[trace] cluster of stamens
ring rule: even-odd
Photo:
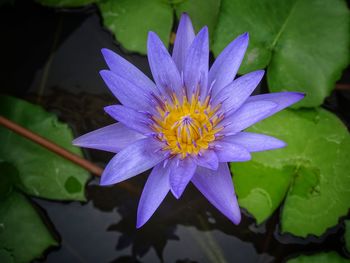
[[[201,101],[198,93],[192,95],[191,99],[188,99],[186,95],[183,96],[181,102],[174,93],[171,100],[172,101],[164,100],[157,108],[158,116],[152,116],[153,122],[152,127],[156,134],[157,139],[164,142],[166,145],[163,150],[168,150],[173,155],[179,155],[183,158],[189,155],[196,155],[200,154],[202,150],[208,149],[210,143],[216,139],[216,135],[223,128],[218,128],[217,124],[223,119],[223,115],[218,113],[220,105],[212,108],[210,104],[210,96],[207,96],[204,101]]]

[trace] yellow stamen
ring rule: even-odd
[[[208,96],[203,103],[200,101],[198,92],[192,96],[190,102],[184,95],[181,103],[175,94],[172,95],[172,103],[166,101],[162,107],[157,107],[158,115],[153,117],[154,122],[153,129],[158,134],[158,139],[166,143],[164,150],[169,150],[174,155],[180,155],[183,159],[188,155],[197,155],[202,150],[208,149],[210,143],[215,140],[215,134],[219,132],[222,128],[215,127],[223,118],[216,115],[221,105],[219,105],[212,109],[209,104],[210,97]]]

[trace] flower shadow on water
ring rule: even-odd
[[[94,207],[105,212],[110,212],[116,210],[121,217],[121,220],[109,226],[107,231],[114,231],[121,234],[116,245],[116,250],[122,250],[126,248],[131,248],[131,259],[136,261],[144,256],[152,249],[154,249],[159,259],[163,261],[163,253],[169,241],[174,240],[181,242],[180,237],[177,233],[180,226],[188,227],[187,235],[197,235],[196,232],[189,230],[193,228],[205,234],[193,238],[200,243],[204,242],[203,254],[206,254],[205,247],[210,250],[215,248],[215,239],[210,236],[212,231],[217,230],[231,236],[235,236],[241,240],[245,240],[250,243],[255,233],[249,230],[248,226],[252,223],[252,220],[244,216],[242,221],[240,227],[235,226],[226,218],[213,208],[199,192],[192,186],[187,189],[181,199],[177,200],[169,194],[154,216],[143,228],[139,229],[135,228],[137,206],[139,201],[139,195],[130,193],[118,186],[108,187],[101,187],[97,185],[90,185],[87,190],[88,195],[88,199],[92,200]],[[142,185],[147,177],[142,175],[136,178],[130,180],[133,185]],[[264,240],[264,235],[260,235],[257,239],[261,244]],[[125,262],[130,262],[124,256]],[[204,238],[204,240],[198,240],[198,238]],[[233,251],[238,248],[232,247]],[[113,262],[124,262],[118,260]],[[230,237],[226,240],[230,242]]]
[[[136,214],[140,194],[130,192],[117,185],[110,187],[103,187],[93,184],[87,187],[87,195],[96,209],[106,212],[116,211],[121,218],[107,227],[106,232],[117,232],[119,236],[114,248],[122,254],[128,248],[129,254],[116,258],[113,262],[142,262],[153,249],[161,262],[168,262],[169,258],[175,262],[192,262],[182,250],[170,251],[174,249],[171,243],[176,242],[187,250],[193,250],[203,254],[204,262],[229,262],[234,255],[238,262],[280,262],[288,255],[302,251],[318,251],[328,246],[341,247],[337,237],[342,230],[338,227],[330,230],[321,238],[310,237],[306,239],[297,238],[286,234],[279,234],[279,227],[278,223],[279,211],[275,212],[271,219],[257,227],[253,220],[244,213],[240,225],[235,226],[206,200],[194,186],[190,185],[186,190],[183,196],[178,200],[169,194],[149,222],[139,229],[135,228]],[[147,172],[130,180],[130,184],[141,189],[147,178]],[[185,240],[189,237],[195,243],[189,243]],[[170,252],[175,257],[168,257]],[[185,232],[180,230],[185,228]],[[201,250],[196,250],[197,246]]]

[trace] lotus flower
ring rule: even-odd
[[[249,38],[248,33],[241,34],[223,50],[209,70],[209,52],[208,29],[204,26],[196,36],[188,15],[183,14],[180,20],[173,49],[171,56],[155,32],[149,32],[147,45],[149,62],[154,82],[126,60],[108,49],[101,49],[109,70],[102,70],[100,74],[111,91],[123,105],[114,105],[105,107],[105,111],[118,122],[89,133],[74,140],[74,145],[117,153],[104,169],[100,184],[104,186],[118,183],[153,168],[143,189],[137,212],[137,228],[146,223],[161,203],[169,191],[177,198],[181,196],[189,182],[193,183],[198,190],[223,214],[235,224],[240,223],[241,215],[227,162],[243,162],[251,159],[251,152],[263,151],[284,147],[285,143],[275,138],[266,135],[241,131],[252,125],[301,100],[305,95],[294,92],[285,92],[259,95],[249,97],[264,75],[264,70],[255,71],[234,79],[246,51]]]

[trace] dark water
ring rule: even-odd
[[[61,246],[48,252],[42,262],[161,262],[255,262],[281,262],[300,253],[309,253],[334,250],[344,256],[348,256],[343,249],[343,235],[344,231],[342,223],[331,229],[320,238],[311,237],[304,239],[279,234],[279,210],[264,224],[257,227],[252,218],[245,214],[240,225],[236,226],[214,209],[193,186],[187,188],[183,197],[179,201],[169,195],[148,223],[140,231],[135,228],[137,206],[141,190],[147,178],[146,173],[129,180],[135,191],[127,191],[120,186],[100,187],[96,178],[91,181],[86,189],[87,203],[72,202],[66,203],[34,199],[41,212],[51,220],[48,224],[61,242]],[[146,57],[127,53],[120,48],[109,32],[102,29],[100,17],[95,6],[72,10],[59,10],[44,8],[32,2],[22,1],[13,6],[5,6],[0,9],[0,17],[2,30],[15,35],[15,54],[6,49],[1,49],[2,57],[11,61],[4,68],[2,92],[26,99],[42,105],[47,109],[57,114],[61,120],[69,123],[73,128],[77,136],[114,122],[102,111],[103,107],[116,102],[99,76],[98,71],[106,67],[100,52],[101,48],[106,47],[114,50],[126,58],[150,76]],[[323,106],[337,113],[349,126],[350,118],[350,91],[335,91]],[[85,150],[86,157],[103,167],[113,155],[108,153],[91,150]],[[348,69],[344,74],[342,83],[350,83]],[[267,90],[264,82],[259,90]],[[16,63],[12,66],[14,55]]]

